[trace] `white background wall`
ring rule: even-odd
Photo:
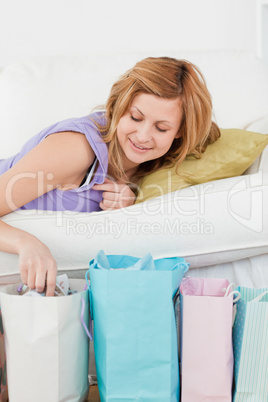
[[[0,0],[0,65],[4,66],[10,62],[23,60],[30,57],[52,55],[103,53],[159,50],[195,50],[214,49],[247,50],[257,53],[257,29],[256,25],[257,5],[257,0],[106,0]]]

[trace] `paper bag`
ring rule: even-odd
[[[86,400],[89,388],[88,381],[88,358],[89,340],[80,320],[81,306],[81,298],[83,298],[88,312],[86,320],[88,325],[89,308],[88,297],[88,291],[82,291],[85,285],[85,280],[70,280],[70,287],[79,291],[79,293],[60,297],[34,297],[17,295],[17,285],[7,287],[6,293],[0,293],[3,323],[5,334],[8,388],[10,401],[15,402],[73,402]]]
[[[268,289],[257,289],[242,287],[236,289],[241,293],[241,298],[237,304],[237,311],[233,329],[234,361],[234,366],[235,382],[233,400],[235,402],[245,402],[249,401],[268,402],[268,293]]]
[[[181,398],[181,402],[231,402],[232,390],[233,366],[232,333],[233,307],[233,297],[224,297],[228,288],[229,283],[226,279],[206,278],[184,278],[180,287],[181,315],[181,365],[182,369]]]
[[[106,256],[100,252],[95,259],[91,262],[89,271],[94,327],[94,342],[97,376],[101,401],[115,402],[140,400],[146,402],[177,402],[179,395],[179,382],[177,344],[175,314],[173,302],[173,297],[181,282],[183,275],[188,269],[188,265],[183,258],[170,258],[153,261],[152,257],[148,255],[141,259],[129,256]]]

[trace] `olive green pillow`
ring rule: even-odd
[[[140,184],[140,188],[136,203],[142,202],[176,190],[184,188],[193,185],[230,177],[241,175],[254,161],[261,153],[268,143],[268,134],[261,134],[240,129],[222,129],[220,138],[215,142],[207,147],[201,158],[197,160],[194,156],[189,156],[183,161],[178,170],[178,175],[176,172],[176,167],[166,168],[161,169],[144,177]]]

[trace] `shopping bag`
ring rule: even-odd
[[[89,272],[90,278],[90,289],[92,313],[94,324],[94,346],[98,384],[101,401],[118,402],[140,400],[146,402],[167,402],[178,401],[179,393],[179,381],[177,347],[175,315],[173,297],[181,282],[183,275],[188,269],[188,265],[183,258],[171,258],[154,260],[150,254],[141,259],[135,257],[120,255],[111,255],[107,256],[101,251],[90,264]]]
[[[209,278],[192,278],[188,277],[183,279],[180,289],[181,331],[181,402],[213,402],[217,401],[226,402],[231,402],[232,390],[233,366],[232,333],[233,311],[233,292],[229,282],[225,279]]]
[[[240,292],[241,297],[237,304],[237,311],[233,329],[234,361],[234,388],[233,401],[238,402],[251,401],[264,402],[268,402],[268,293],[268,289],[257,289],[242,287],[236,288]]]
[[[88,381],[88,358],[89,342],[88,337],[81,322],[81,300],[83,299],[87,312],[84,316],[88,326],[89,313],[88,290],[83,290],[85,286],[85,280],[70,280],[70,289],[76,289],[78,293],[66,296],[56,297],[41,297],[19,296],[17,290],[17,285],[8,286],[5,292],[0,293],[3,324],[5,336],[8,388],[10,402],[53,402],[82,401],[86,400],[89,388]]]
[[[2,321],[1,308],[0,310],[0,402],[7,402],[8,400],[7,384],[6,367],[6,357],[5,350],[4,337],[4,333]]]

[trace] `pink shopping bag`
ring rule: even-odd
[[[233,320],[233,297],[228,280],[224,279],[208,278],[192,278],[188,277],[183,279],[180,289],[181,310],[181,372],[182,376],[181,387],[181,401],[184,402],[231,402],[233,371],[232,324]]]

